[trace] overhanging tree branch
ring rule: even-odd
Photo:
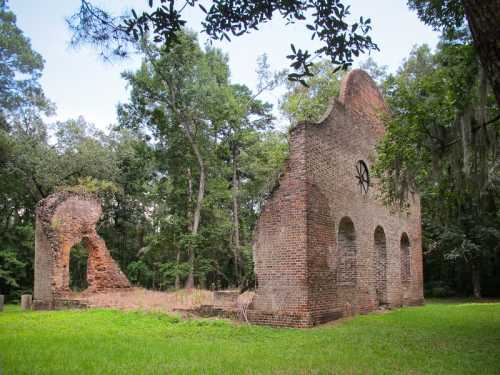
[[[343,0],[281,0],[231,1],[213,0],[207,10],[198,0],[187,0],[180,8],[176,7],[176,0],[147,0],[147,4],[151,10],[140,13],[135,10],[120,17],[113,17],[107,12],[95,6],[89,0],[81,0],[80,10],[66,20],[73,33],[72,44],[90,43],[98,47],[103,56],[115,55],[125,56],[133,41],[138,42],[147,34],[151,35],[154,42],[164,44],[168,49],[178,41],[177,35],[188,23],[183,17],[183,12],[187,6],[200,8],[205,15],[202,25],[202,32],[208,35],[211,40],[230,40],[258,29],[260,25],[270,21],[276,13],[289,24],[302,23],[313,39],[318,38],[323,45],[313,53],[318,56],[325,56],[340,69],[345,69],[352,65],[354,58],[361,54],[378,48],[369,35],[372,28],[370,18],[360,17],[356,22],[347,22],[351,14],[350,7],[345,5]],[[292,42],[291,52],[287,57],[291,62],[291,66],[295,71],[287,76],[292,81],[297,81],[305,84],[304,78],[313,75],[310,70],[312,64],[310,51],[299,49]]]

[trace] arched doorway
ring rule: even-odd
[[[337,271],[337,281],[340,286],[355,286],[357,282],[357,260],[356,262],[357,251],[356,234],[353,222],[349,217],[345,217],[340,220],[337,241],[338,264]]]
[[[89,255],[88,249],[84,245],[82,241],[70,248],[69,259],[69,288],[74,292],[79,292],[84,290],[88,288],[87,271]]]
[[[401,237],[400,245],[401,253],[400,252],[401,260],[401,282],[404,284],[409,282],[411,278],[411,263],[410,242],[407,233],[403,233]]]
[[[387,245],[386,238],[384,230],[381,226],[377,226],[374,233],[374,248],[375,252],[374,256],[375,286],[377,301],[378,305],[383,305],[388,303],[387,296]]]

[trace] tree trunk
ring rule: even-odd
[[[143,223],[139,223],[137,227],[137,232],[138,248],[140,249],[144,248],[145,244],[144,242],[145,230]]]
[[[175,285],[175,289],[180,289],[181,286],[180,283],[179,267],[180,261],[180,250],[179,246],[176,246],[176,268]]]
[[[500,45],[498,44],[500,39],[500,29],[499,25],[500,15],[500,0],[463,0],[464,9],[472,35],[475,47],[479,55],[482,67],[484,68],[491,84],[498,106],[500,106]]]
[[[169,79],[165,77],[155,63],[155,59],[148,47],[144,49],[156,72],[159,76],[163,78],[163,82],[165,86],[170,93],[171,99],[166,101],[167,106],[176,116],[179,121],[179,125],[189,143],[197,161],[199,169],[199,182],[197,200],[193,215],[193,219],[191,227],[191,233],[193,236],[197,235],[200,222],[201,212],[204,197],[205,183],[205,170],[204,161],[196,141],[196,124],[184,111],[179,108],[176,98],[176,91]],[[184,287],[190,289],[194,287],[194,269],[195,249],[189,247],[189,257],[190,271]]]
[[[206,180],[204,162],[201,153],[196,142],[193,137],[188,127],[182,127],[190,144],[197,161],[199,169],[199,178],[198,191],[195,209],[194,209],[191,233],[193,236],[197,235],[201,217],[201,211],[203,203],[205,187],[205,178]],[[185,284],[185,288],[190,289],[194,288],[194,269],[195,249],[191,247],[189,250],[189,259],[190,269],[188,277]]]
[[[240,242],[239,219],[239,201],[240,185],[238,169],[238,165],[239,149],[235,143],[232,148],[232,155],[233,173],[232,177],[233,203],[233,236],[232,240],[234,257],[234,269],[236,281],[236,286],[239,287],[240,285]]]
[[[471,265],[472,277],[473,294],[474,298],[481,298],[481,278],[480,265],[478,261],[474,260],[473,260]]]
[[[168,80],[161,73],[161,69],[158,69],[154,62],[155,60],[148,47],[145,51],[157,73],[164,79],[164,84],[172,96],[170,100],[167,100],[167,105],[169,108],[176,116],[179,121],[180,128],[186,137],[190,145],[198,164],[199,170],[199,180],[197,200],[193,215],[193,219],[191,227],[191,233],[193,236],[197,235],[200,222],[201,212],[204,196],[206,175],[205,172],[204,160],[196,142],[196,124],[184,111],[178,108],[176,97],[176,91]],[[190,271],[184,287],[190,289],[194,287],[194,270],[195,250],[191,247],[188,249],[189,253],[189,257]]]
[[[188,178],[188,218],[189,220],[188,229],[191,234],[193,230],[193,213],[191,210],[192,203],[193,199],[193,179],[190,166],[187,170]],[[185,287],[189,287],[188,284],[194,284],[194,276],[188,274],[188,278],[185,283]],[[192,250],[190,246],[188,249],[188,255],[189,257],[192,252]],[[192,276],[191,280],[189,280],[189,276]]]

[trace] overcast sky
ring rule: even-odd
[[[103,62],[93,50],[87,47],[76,50],[69,47],[70,34],[64,19],[76,11],[80,0],[10,0],[9,5],[18,18],[18,25],[30,39],[34,49],[42,55],[45,60],[45,68],[41,82],[47,96],[56,104],[57,113],[53,121],[82,116],[102,129],[116,121],[116,104],[127,101],[128,93],[125,82],[119,74],[124,71],[136,69],[140,63],[138,57],[112,63]],[[377,63],[388,66],[391,71],[395,71],[414,45],[426,43],[434,48],[439,35],[420,22],[415,14],[409,11],[404,0],[345,0],[351,7],[352,15],[357,18],[360,16],[371,17],[373,26],[372,37],[379,47],[381,52],[372,52],[372,56]],[[290,43],[294,43],[298,48],[313,50],[318,45],[310,41],[310,34],[302,24],[285,26],[281,20],[276,19],[260,28],[258,32],[235,39],[230,43],[222,42],[214,44],[229,54],[229,60],[233,82],[245,84],[254,90],[256,82],[256,59],[265,52],[273,69],[288,68],[289,62],[285,57],[290,51]],[[116,12],[124,11],[123,4],[140,9],[146,4],[147,0],[94,0],[94,4],[99,4]],[[198,32],[201,11],[193,10],[187,14],[188,26]],[[273,92],[263,98],[276,104],[280,92]],[[369,55],[363,55],[360,60],[366,59]],[[201,36],[202,43],[206,40]]]

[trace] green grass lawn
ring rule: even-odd
[[[7,374],[270,374],[500,374],[500,303],[433,303],[423,307],[405,308],[388,313],[360,316],[351,320],[310,329],[278,329],[247,325],[238,325],[222,320],[184,320],[161,314],[107,310],[40,312],[21,312],[17,307],[9,306],[0,315],[0,374]]]

